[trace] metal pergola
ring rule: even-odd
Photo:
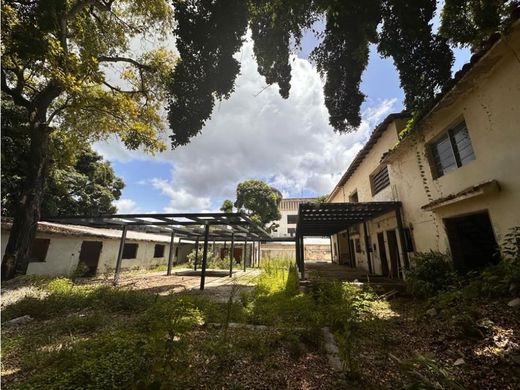
[[[169,253],[167,275],[171,275],[174,258],[174,238],[196,241],[196,249],[195,270],[197,270],[199,243],[203,239],[203,250],[201,270],[200,290],[204,289],[206,273],[209,240],[224,242],[231,241],[229,277],[233,271],[234,249],[235,243],[240,242],[244,244],[243,262],[244,272],[246,268],[246,256],[248,241],[254,246],[256,241],[260,252],[260,241],[271,241],[270,235],[243,213],[171,213],[169,214],[120,214],[93,216],[67,216],[47,218],[47,221],[52,222],[102,228],[121,229],[122,233],[116,264],[114,278],[114,284],[118,284],[121,268],[122,258],[128,229],[132,230],[158,234],[168,234],[170,238],[170,249]]]
[[[331,236],[345,230],[349,233],[348,228],[356,225],[363,224],[364,233],[369,272],[372,273],[372,266],[368,237],[367,221],[390,212],[395,212],[397,227],[402,248],[405,248],[405,238],[401,212],[401,202],[384,201],[386,202],[359,202],[337,203],[303,203],[299,205],[298,220],[296,231],[296,262],[302,278],[304,277],[304,237]],[[403,258],[406,269],[409,265],[408,255],[405,250],[403,250]]]

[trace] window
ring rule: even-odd
[[[409,252],[414,252],[414,247],[411,230],[408,228],[404,228],[404,234],[406,251]]]
[[[298,219],[298,215],[287,215],[287,223],[290,224],[296,224]]]
[[[370,176],[370,181],[372,193],[372,195],[374,195],[390,185],[389,175],[388,170],[388,166],[386,166],[371,175]]]
[[[294,228],[288,228],[288,233],[289,233],[291,237],[295,235],[296,231],[296,229]]]
[[[465,122],[463,122],[448,131],[436,141],[429,145],[431,156],[432,173],[434,178],[440,177],[462,166],[475,159],[474,153],[468,131]]]
[[[164,253],[165,245],[157,244],[156,244],[154,248],[154,258],[160,258],[164,257]]]
[[[135,259],[137,256],[138,244],[132,243],[127,243],[129,244],[125,244],[124,247],[122,257],[124,259]]]
[[[40,239],[38,238],[34,240],[33,245],[30,252],[30,262],[45,262],[46,257],[48,250],[49,245],[50,243],[50,239]]]
[[[357,191],[353,192],[349,197],[349,202],[354,203],[355,203],[359,202],[358,193]]]

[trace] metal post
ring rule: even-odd
[[[197,237],[196,242],[196,249],[195,254],[194,269],[196,272],[197,268],[197,267],[199,255],[199,237]]]
[[[296,264],[299,272],[300,271],[301,273],[301,269],[300,254],[301,256],[300,247],[300,240],[299,235],[296,236],[295,245],[295,250]]]
[[[215,240],[213,240],[212,247],[212,257],[215,257],[217,255],[216,250],[216,245]]]
[[[247,255],[246,257],[247,251],[247,236],[245,239],[244,245],[243,262],[243,268],[244,272],[246,271],[246,267]]]
[[[205,278],[207,264],[208,244],[209,228],[209,224],[206,222],[205,226],[204,241],[203,255],[202,262],[201,278],[200,283],[200,290],[204,290]]]
[[[305,277],[305,262],[304,264],[305,258],[305,251],[304,240],[304,236],[301,236],[301,243],[300,247],[301,253],[301,278],[304,279]]]
[[[123,227],[118,254],[117,261],[116,259],[116,264],[114,278],[114,285],[117,285],[119,281],[119,277],[121,268],[122,257],[124,249],[126,239],[127,231],[127,226],[126,223]]]
[[[401,208],[399,207],[400,208],[396,208],[395,213],[396,214],[397,226],[400,238],[400,242],[401,246],[405,269],[408,270],[409,268],[409,260],[406,245],[404,234],[404,230],[403,225],[401,213]]]
[[[229,257],[230,259],[230,268],[229,277],[233,276],[232,275],[233,269],[234,253],[234,231],[232,234],[231,244],[231,248]]]
[[[172,231],[171,235],[170,248],[168,260],[167,276],[170,276],[171,274],[171,273],[173,262],[174,242],[175,238],[175,231]]]
[[[330,237],[329,235],[330,247],[331,259],[331,263],[333,263],[334,262],[333,251],[332,234]]]
[[[365,243],[365,247],[368,264],[369,269],[369,273],[372,274],[373,272],[371,259],[370,248],[369,240],[368,235],[368,231],[367,227],[366,222],[363,222],[364,233]]]
[[[259,239],[258,244],[258,257],[257,262],[258,268],[260,268],[261,254],[261,242]]]
[[[350,241],[350,232],[348,227],[347,229],[347,240],[346,244],[348,256],[349,266],[352,267],[353,267],[353,263],[352,259],[353,255],[351,252]]]

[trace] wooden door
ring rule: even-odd
[[[385,243],[384,238],[384,234],[385,233],[381,232],[377,234],[377,235],[379,251],[379,255],[381,263],[383,276],[389,276],[389,267],[387,257]]]
[[[96,274],[97,269],[102,248],[102,242],[98,241],[83,241],[81,248],[79,257],[79,261],[85,264],[89,268],[85,276],[92,276]]]
[[[391,268],[390,271],[390,277],[395,278],[399,277],[399,265],[400,261],[399,252],[397,241],[397,238],[395,230],[389,230],[385,233],[387,234],[387,239],[389,251],[390,263]]]

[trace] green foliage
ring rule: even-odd
[[[276,224],[266,225],[272,222],[280,219],[281,217],[278,207],[283,197],[280,192],[263,181],[251,179],[238,184],[236,191],[237,197],[234,205],[239,211],[246,210],[253,221],[264,227],[269,231],[274,230],[277,226]]]
[[[418,389],[459,390],[465,388],[456,381],[452,372],[440,363],[427,356],[418,354],[414,357],[403,361],[399,361],[400,369],[404,377],[406,389]]]
[[[429,297],[447,289],[456,283],[456,276],[450,256],[437,252],[432,251],[430,252],[420,253],[415,256],[412,262],[414,265],[407,275],[406,282],[408,291],[413,295],[419,297]]]
[[[325,19],[325,31],[314,31],[319,43],[311,55],[318,69],[326,78],[324,88],[325,103],[329,113],[329,121],[336,131],[344,132],[356,129],[360,123],[360,109],[365,97],[360,89],[361,77],[369,61],[369,44],[377,44],[380,55],[392,58],[399,72],[407,109],[421,111],[450,80],[453,54],[448,44],[475,46],[495,31],[504,31],[511,22],[510,16],[517,5],[517,1],[473,0],[447,0],[443,7],[440,34],[434,33],[432,20],[439,3],[433,0],[357,0],[348,2],[335,0],[250,0],[246,2],[197,0],[185,1],[174,1],[179,24],[175,32],[182,62],[175,70],[171,87],[170,124],[173,131],[172,146],[184,145],[202,129],[206,120],[211,116],[215,100],[229,97],[239,70],[239,64],[232,61],[232,56],[239,50],[248,20],[251,32],[258,69],[268,85],[277,84],[282,98],[288,98],[291,85],[291,51],[299,46],[303,31],[313,29],[313,22]],[[219,90],[215,85],[217,81],[226,87]],[[225,58],[229,63],[227,67],[220,66]]]
[[[231,213],[233,212],[233,208],[234,206],[232,201],[228,199],[226,199],[225,201],[224,199],[222,206],[221,204],[220,211],[221,211],[225,213]]]
[[[469,46],[474,50],[478,49],[479,45],[492,34],[498,31],[502,31],[507,27],[509,18],[514,7],[518,6],[517,2],[510,0],[501,1],[489,0],[446,0],[441,16],[440,34],[448,38],[450,43],[454,45]]]
[[[176,46],[181,58],[176,67],[170,85],[170,102],[168,119],[173,133],[170,137],[173,148],[187,144],[193,136],[198,134],[211,114],[216,100],[227,99],[234,90],[234,81],[240,70],[240,63],[234,57],[242,45],[242,38],[246,32],[247,20],[247,3],[241,0],[195,0],[185,1],[175,0],[173,2],[176,24],[174,30]]]

